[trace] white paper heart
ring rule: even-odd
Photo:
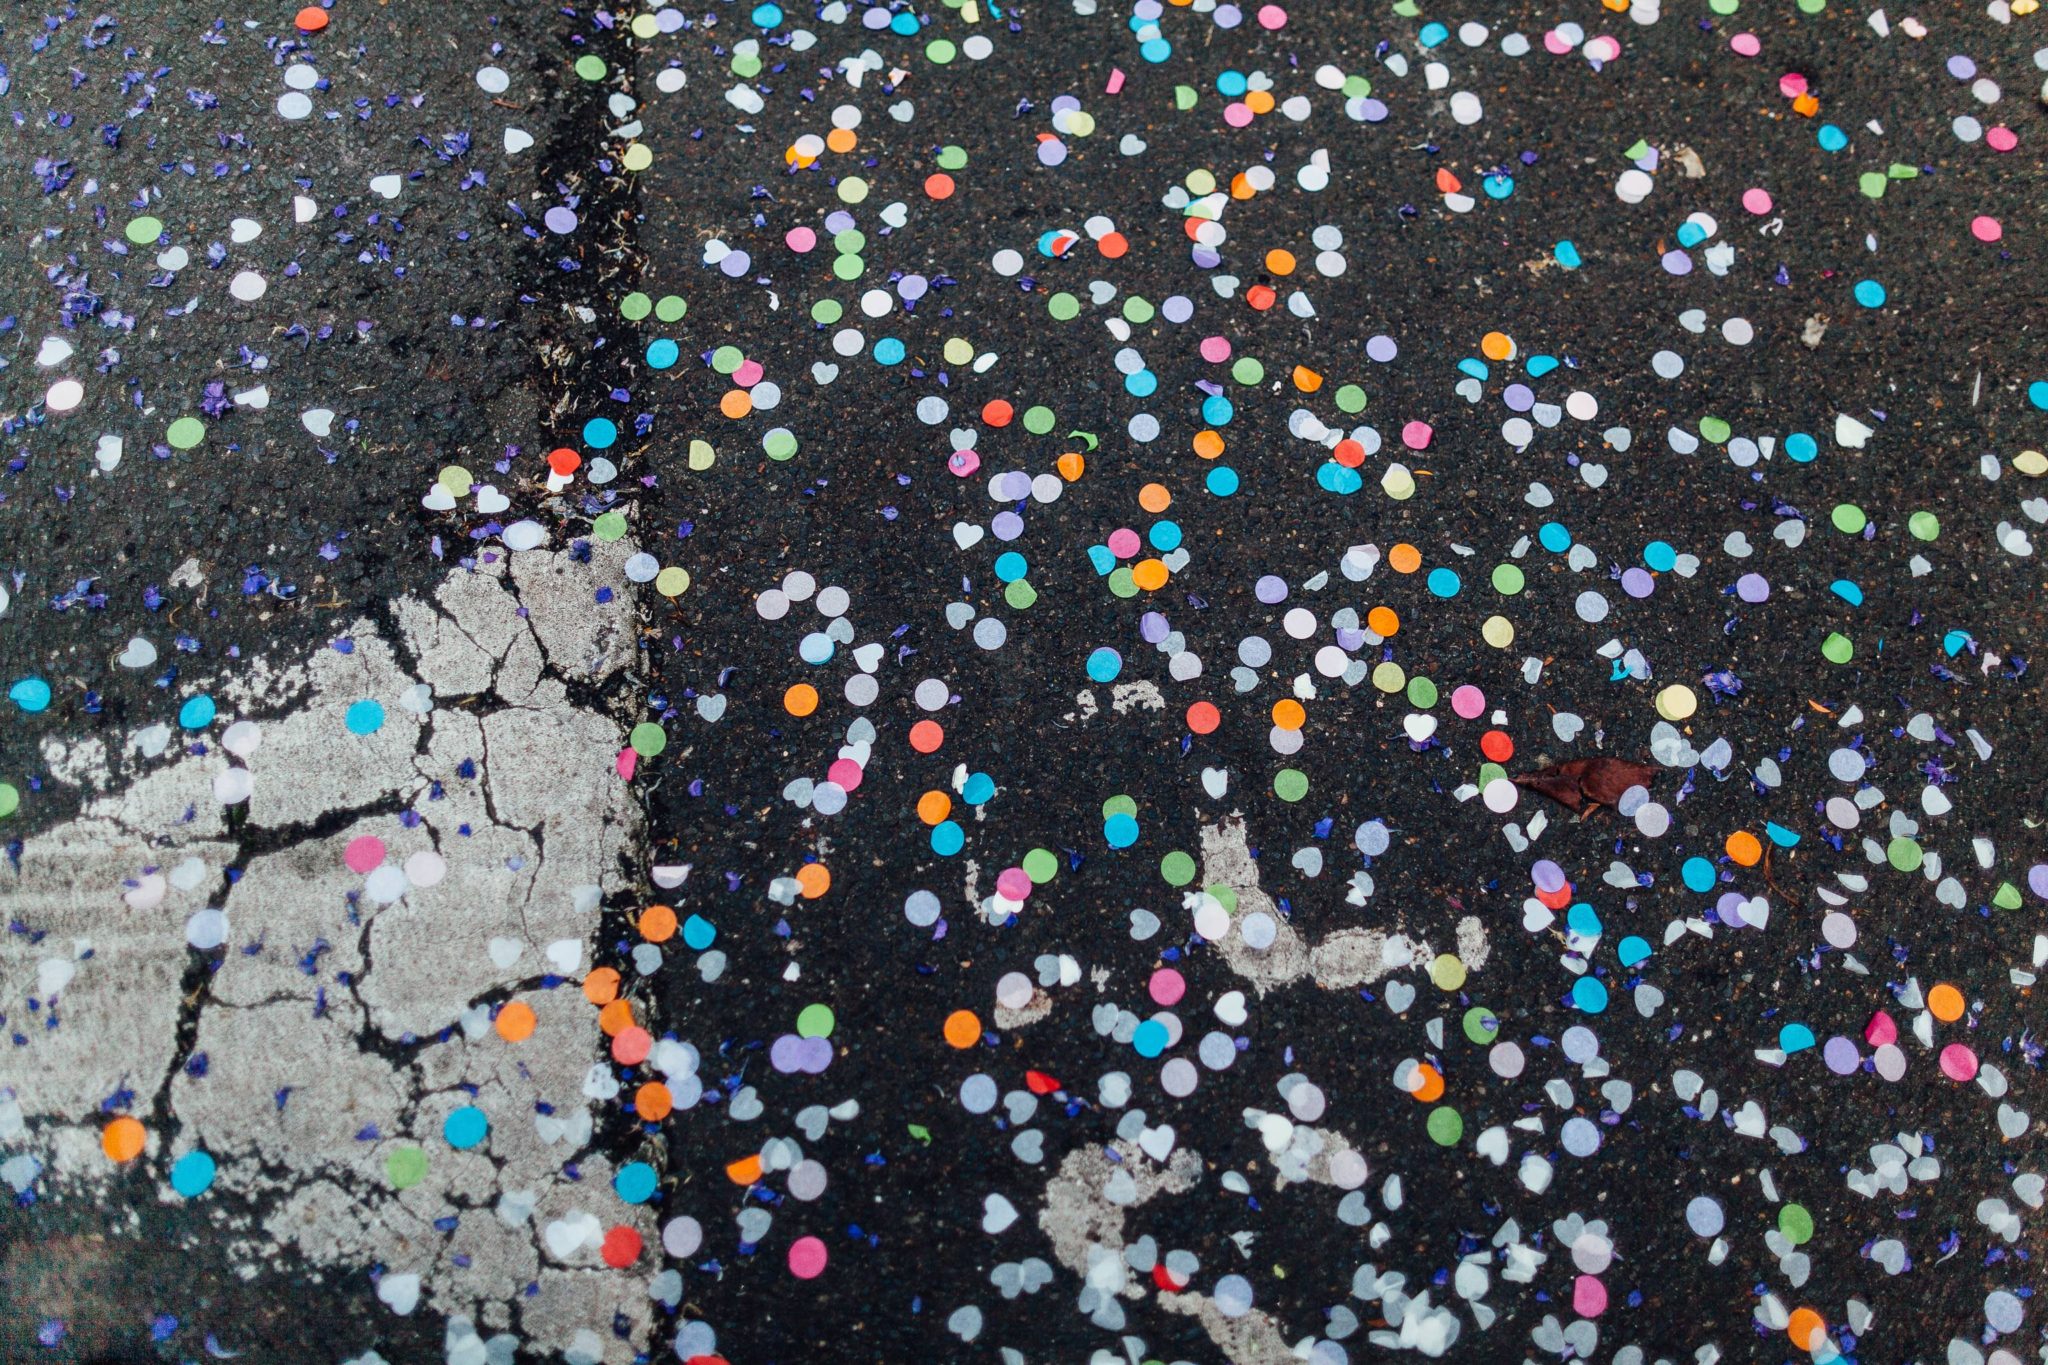
[[[1523,908],[1523,926],[1526,932],[1537,933],[1548,928],[1554,922],[1555,914],[1539,901],[1531,898],[1524,901]]]
[[[1204,790],[1212,800],[1221,800],[1228,791],[1228,770],[1223,768],[1205,767],[1202,772],[1201,777]]]
[[[400,176],[393,174],[386,174],[371,178],[368,186],[372,192],[387,200],[396,198],[401,191],[403,182]]]
[[[548,944],[544,953],[557,974],[568,975],[574,972],[582,960],[583,942],[579,939],[559,939]]]
[[[37,353],[36,362],[38,366],[46,368],[59,364],[70,357],[74,352],[73,344],[60,337],[47,335],[42,342]]]
[[[508,970],[518,961],[525,951],[524,943],[514,938],[501,936],[492,938],[487,945],[487,950],[493,964],[501,971]]]
[[[722,694],[702,694],[696,700],[696,709],[700,718],[709,723],[715,723],[722,718],[727,706],[727,698]]]
[[[421,1280],[417,1274],[387,1274],[379,1280],[377,1290],[378,1298],[400,1316],[406,1316],[413,1312],[420,1298]]]
[[[522,129],[508,126],[504,131],[503,142],[504,151],[508,155],[515,155],[534,146],[534,138]]]
[[[823,362],[814,362],[811,371],[814,381],[821,386],[829,385],[836,380],[840,372],[839,367],[835,364]]]
[[[111,472],[120,465],[124,451],[124,439],[117,435],[103,434],[98,439],[95,452],[95,461],[101,472]]]
[[[1139,1148],[1156,1162],[1165,1163],[1173,1151],[1176,1141],[1176,1134],[1172,1125],[1142,1128],[1138,1141]]]
[[[446,487],[437,483],[422,500],[422,506],[431,511],[452,511],[457,505],[456,500]]]
[[[156,647],[149,641],[140,636],[132,637],[117,659],[117,663],[126,668],[135,669],[147,668],[157,660],[158,654]]]
[[[324,408],[313,408],[301,414],[301,423],[308,432],[318,438],[324,439],[330,434],[335,415],[332,410]]]
[[[567,1260],[602,1235],[601,1222],[594,1216],[580,1209],[547,1224],[543,1230],[543,1239],[550,1253],[558,1260]]]
[[[1414,1004],[1417,993],[1415,987],[1407,982],[1398,980],[1388,982],[1384,992],[1384,998],[1391,1011],[1398,1015],[1404,1013]]]
[[[1015,1223],[1018,1217],[1018,1212],[1012,1203],[999,1193],[990,1193],[985,1199],[982,1225],[985,1233],[992,1235],[1000,1234]]]
[[[487,515],[493,515],[508,510],[510,506],[510,500],[493,485],[481,485],[477,491],[477,512]]]
[[[977,524],[964,522],[954,523],[952,534],[958,548],[966,550],[980,543],[986,535],[985,528]]]

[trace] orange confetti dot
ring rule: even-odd
[[[734,389],[725,393],[720,400],[719,406],[722,414],[731,419],[740,419],[749,415],[753,409],[752,397],[746,390]]]
[[[1362,466],[1365,459],[1364,445],[1354,439],[1346,438],[1339,441],[1332,453],[1334,459],[1341,465],[1354,469]]]
[[[621,978],[619,972],[612,967],[600,967],[592,971],[583,979],[582,990],[587,1000],[593,1005],[604,1006],[617,999]]]
[[[644,1121],[658,1122],[667,1117],[673,1110],[673,1097],[669,1089],[664,1083],[656,1081],[644,1084],[636,1090],[633,1103],[636,1115]]]
[[[1724,846],[1725,851],[1732,861],[1741,866],[1747,867],[1755,865],[1762,857],[1762,848],[1758,838],[1746,831],[1738,831],[1727,837]]]
[[[1204,700],[1195,702],[1187,708],[1186,721],[1191,731],[1197,734],[1206,735],[1214,732],[1220,726],[1220,712],[1213,703]]]
[[[634,1025],[631,1003],[622,999],[615,999],[603,1006],[599,1014],[600,1029],[608,1037],[616,1037]]]
[[[911,727],[908,740],[915,751],[922,754],[928,754],[936,751],[943,744],[944,734],[942,726],[933,720],[925,719],[917,722]]]
[[[1446,1088],[1444,1078],[1436,1068],[1425,1063],[1418,1065],[1416,1072],[1416,1084],[1411,1093],[1416,1100],[1423,1103],[1433,1103],[1442,1097]]]
[[[1437,191],[1447,194],[1460,192],[1463,184],[1458,177],[1447,169],[1439,168],[1435,174],[1434,181]]]
[[[825,138],[828,149],[835,153],[844,154],[853,151],[858,144],[857,136],[851,129],[835,128]]]
[[[1400,619],[1397,612],[1387,606],[1376,606],[1367,613],[1367,626],[1374,633],[1384,638],[1391,638],[1397,634],[1400,628]]]
[[[1219,432],[1206,429],[1197,433],[1193,439],[1193,451],[1201,458],[1211,460],[1219,457],[1225,449],[1225,443]]]
[[[922,823],[928,826],[935,826],[949,817],[952,807],[952,800],[948,794],[935,790],[926,791],[919,799],[916,808],[918,817]]]
[[[1266,90],[1254,90],[1247,93],[1244,99],[1246,105],[1254,114],[1261,115],[1269,113],[1274,109],[1276,102],[1271,92]]]
[[[1389,566],[1396,572],[1404,574],[1411,574],[1419,569],[1422,561],[1419,550],[1411,544],[1404,542],[1392,546],[1388,555]]]
[[[101,1145],[106,1157],[117,1163],[125,1163],[134,1159],[143,1152],[147,1132],[139,1121],[129,1116],[120,1116],[108,1123],[102,1130]]]
[[[1232,198],[1238,200],[1247,200],[1253,197],[1256,193],[1247,177],[1241,172],[1233,176],[1230,188]],[[1192,220],[1189,231],[1192,236]]]
[[[329,24],[329,15],[324,9],[316,5],[309,5],[300,9],[296,14],[294,20],[295,26],[304,33],[314,33],[324,30]]]
[[[523,1042],[534,1033],[537,1025],[537,1016],[531,1006],[522,1001],[511,1001],[500,1008],[493,1022],[494,1029],[503,1040],[513,1043]]]
[[[1268,252],[1265,258],[1265,266],[1268,272],[1274,275],[1284,277],[1292,274],[1296,267],[1296,260],[1290,252],[1276,248]]]
[[[1085,471],[1085,459],[1079,452],[1065,452],[1056,460],[1056,469],[1064,480],[1071,483],[1079,480]]]
[[[975,1012],[961,1008],[948,1015],[943,1026],[943,1032],[946,1042],[954,1048],[963,1050],[972,1047],[982,1036],[982,1024]]]
[[[664,905],[653,905],[644,910],[638,921],[638,929],[643,938],[652,943],[667,942],[674,934],[678,926],[677,914],[671,907]]]
[[[1817,114],[1820,108],[1818,98],[1807,92],[1795,98],[1792,106],[1795,113],[1803,117],[1810,118]]]
[[[1482,355],[1489,360],[1504,361],[1513,356],[1514,344],[1506,334],[1496,331],[1490,331],[1483,336],[1481,342]]]
[[[763,1168],[759,1155],[751,1155],[729,1163],[725,1169],[728,1179],[738,1185],[747,1186],[757,1182],[761,1177]]]
[[[808,863],[797,869],[796,878],[803,898],[813,900],[820,898],[830,889],[831,876],[827,868],[821,863]]]
[[[936,201],[946,200],[954,194],[956,186],[952,177],[942,172],[935,172],[925,179],[924,190],[928,197]]]
[[[1927,1007],[1936,1019],[1944,1023],[1951,1023],[1962,1017],[1965,1009],[1965,1001],[1961,992],[1953,985],[1941,982],[1930,989],[1926,998]]]
[[[1292,381],[1299,392],[1314,393],[1323,388],[1324,380],[1322,375],[1306,367],[1297,365],[1292,372]]]
[[[806,683],[798,683],[789,687],[784,694],[783,703],[788,714],[800,718],[809,716],[816,710],[819,703],[819,695],[816,688]]]
[[[1121,259],[1129,252],[1129,242],[1121,232],[1111,231],[1096,242],[1100,253],[1105,259]]]
[[[1014,418],[1014,407],[1008,400],[994,399],[985,404],[981,412],[982,420],[990,426],[999,428],[1007,426]]]
[[[1172,499],[1170,492],[1163,484],[1152,482],[1142,486],[1139,492],[1138,500],[1142,510],[1156,515],[1164,512],[1170,507]]]
[[[1148,558],[1133,565],[1132,578],[1135,585],[1144,591],[1156,591],[1164,586],[1170,577],[1164,562],[1156,558]]]
[[[1794,1311],[1789,1318],[1787,1328],[1788,1337],[1799,1349],[1813,1351],[1821,1345],[1826,1331],[1824,1319],[1814,1309],[1803,1307]]]
[[[1255,311],[1265,311],[1271,309],[1277,301],[1277,292],[1267,285],[1258,284],[1249,289],[1246,296],[1248,305]]]
[[[1275,703],[1271,710],[1271,717],[1275,726],[1283,730],[1296,731],[1300,729],[1305,721],[1305,708],[1297,701],[1291,698],[1283,698]]]
[[[1515,747],[1510,736],[1500,730],[1488,730],[1482,737],[1480,746],[1483,754],[1487,759],[1495,763],[1505,763],[1513,756]]]

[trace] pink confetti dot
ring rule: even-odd
[[[1261,27],[1270,31],[1281,29],[1288,22],[1288,15],[1284,8],[1270,4],[1261,7],[1257,13],[1257,20]]]
[[[1760,216],[1772,212],[1773,200],[1770,194],[1762,188],[1754,187],[1745,191],[1741,201],[1744,209],[1754,215]]]
[[[1106,543],[1113,555],[1119,558],[1129,558],[1137,554],[1141,546],[1141,542],[1137,533],[1132,528],[1119,528],[1110,534]]]
[[[1185,981],[1181,973],[1172,968],[1162,967],[1151,975],[1148,988],[1151,999],[1160,1006],[1170,1007],[1179,1002],[1185,994]]]
[[[809,226],[799,226],[789,230],[785,236],[785,242],[792,250],[800,254],[809,252],[815,248],[817,243],[817,233]]]
[[[1232,349],[1228,339],[1221,336],[1211,336],[1203,339],[1199,345],[1200,354],[1205,361],[1213,364],[1222,362],[1230,357]]]
[[[1864,1033],[1866,1043],[1875,1046],[1881,1046],[1895,1042],[1898,1035],[1897,1025],[1887,1012],[1880,1010],[1873,1015],[1866,1025]]]
[[[827,779],[847,791],[851,792],[859,787],[864,775],[862,767],[850,758],[839,758],[829,765],[827,772]]]
[[[1224,116],[1225,123],[1234,128],[1247,127],[1253,120],[1254,114],[1248,105],[1240,101],[1234,101],[1225,107]]]
[[[637,770],[638,752],[627,746],[620,750],[615,761],[615,771],[621,780],[631,781]]]
[[[1608,1294],[1602,1281],[1596,1276],[1582,1274],[1575,1279],[1573,1294],[1573,1310],[1583,1318],[1599,1317],[1608,1307]]]
[[[1606,63],[1616,60],[1622,54],[1619,42],[1610,36],[1602,35],[1586,42],[1583,54],[1590,60]]]
[[[2013,151],[2018,146],[2018,136],[2009,128],[2002,125],[1993,128],[1986,133],[1985,140],[1992,149],[2001,153]]]
[[[1023,901],[1029,896],[1032,886],[1029,875],[1020,867],[1010,867],[997,876],[997,891],[1011,901]]]
[[[765,369],[759,361],[749,359],[744,361],[733,374],[732,378],[735,385],[742,388],[750,389],[759,383],[765,375]]]
[[[351,840],[346,846],[344,854],[345,864],[355,874],[366,874],[382,864],[386,855],[386,846],[383,840],[373,835],[364,835]]]
[[[1973,218],[1970,227],[1972,234],[1977,240],[1988,243],[1996,242],[2002,239],[2003,233],[2002,226],[1998,220],[1987,215],[1980,215]]]
[[[1412,420],[1403,425],[1401,436],[1404,445],[1413,450],[1422,450],[1428,447],[1433,436],[1433,429],[1430,424],[1419,420]]]
[[[1546,32],[1543,40],[1546,50],[1553,55],[1563,55],[1571,50],[1572,45],[1558,30],[1554,29]]]
[[[1952,1043],[1943,1048],[1939,1056],[1941,1071],[1952,1080],[1966,1083],[1977,1075],[1979,1067],[1978,1057],[1972,1049],[1962,1043]]]
[[[1747,58],[1759,56],[1761,49],[1760,41],[1754,34],[1745,32],[1733,36],[1730,41],[1730,47],[1737,55]]]
[[[1801,74],[1794,72],[1780,76],[1779,87],[1782,95],[1787,98],[1795,98],[1808,92],[1808,80]]]
[[[796,1240],[791,1246],[788,1255],[788,1263],[791,1273],[799,1279],[808,1280],[816,1278],[823,1273],[829,1258],[825,1244],[816,1236],[806,1236]]]
[[[958,477],[965,478],[971,476],[980,468],[981,460],[977,451],[970,449],[962,449],[954,452],[948,459],[948,469]]]
[[[1459,717],[1468,720],[1477,718],[1484,711],[1486,699],[1483,690],[1473,685],[1467,684],[1460,686],[1453,691],[1451,699],[1452,708]]]

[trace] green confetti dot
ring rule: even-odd
[[[773,460],[784,461],[791,459],[798,451],[798,441],[794,434],[786,428],[775,428],[765,434],[762,443],[764,452]]]
[[[2002,882],[1992,898],[1992,904],[1999,909],[2014,910],[2021,908],[2022,898],[2016,886],[2010,881]],[[6,814],[6,793],[0,790],[0,815]]]
[[[1071,320],[1078,316],[1080,309],[1079,301],[1071,294],[1063,291],[1053,293],[1048,301],[1047,308],[1049,315],[1056,320],[1063,321]]]
[[[1432,680],[1427,677],[1419,675],[1410,679],[1407,685],[1407,698],[1410,704],[1418,709],[1426,710],[1434,706],[1439,699],[1439,690]]]
[[[142,246],[152,245],[158,242],[165,230],[161,220],[154,216],[145,215],[129,220],[124,229],[124,234],[131,243]]]
[[[187,450],[196,446],[204,439],[206,428],[198,418],[187,416],[172,421],[166,432],[166,440],[174,449]]]
[[[424,1179],[428,1164],[427,1155],[421,1147],[408,1145],[397,1149],[388,1155],[385,1163],[387,1178],[394,1189],[403,1190],[416,1186]]]
[[[958,55],[958,48],[950,39],[938,38],[927,44],[925,51],[927,58],[936,65],[944,66],[952,63]]]
[[[1120,565],[1111,572],[1106,581],[1110,591],[1118,598],[1127,599],[1135,596],[1139,590],[1134,580],[1134,576],[1128,566]]]
[[[717,373],[728,376],[736,372],[744,361],[744,354],[738,346],[728,345],[718,346],[712,353],[711,366]]]
[[[1499,1020],[1490,1009],[1475,1006],[1465,1012],[1462,1019],[1462,1028],[1467,1040],[1477,1045],[1489,1045],[1497,1038],[1499,1031]]]
[[[642,722],[634,726],[629,735],[629,745],[640,757],[649,758],[657,756],[666,749],[668,738],[662,726],[654,722]]]
[[[1505,596],[1514,596],[1522,592],[1525,585],[1525,575],[1518,566],[1506,562],[1495,567],[1492,574],[1492,583],[1496,591]]]
[[[621,316],[630,321],[644,320],[653,310],[653,302],[644,292],[634,291],[624,296],[619,303]]]
[[[1831,521],[1838,531],[1851,535],[1860,534],[1869,522],[1867,516],[1861,508],[1854,504],[1843,503],[1836,505],[1831,514]]]
[[[1727,421],[1715,416],[1705,416],[1700,419],[1699,426],[1700,435],[1707,441],[1717,444],[1725,443],[1730,437],[1732,429]]]
[[[1364,410],[1367,405],[1367,395],[1361,387],[1355,384],[1345,384],[1336,390],[1335,401],[1340,411],[1350,414],[1355,414]]]
[[[1184,887],[1192,882],[1196,874],[1195,860],[1185,852],[1176,850],[1165,855],[1161,860],[1160,869],[1163,880],[1173,887]]]
[[[940,149],[936,162],[942,170],[953,171],[962,169],[968,165],[969,157],[965,149],[957,145],[949,144]]]
[[[574,65],[574,70],[579,77],[587,81],[597,81],[604,78],[608,69],[603,59],[593,54],[587,54],[578,58]]]
[[[1261,383],[1265,374],[1264,366],[1257,358],[1249,356],[1244,356],[1237,359],[1232,366],[1232,378],[1241,385],[1252,386]]]
[[[1938,538],[1941,528],[1939,519],[1935,514],[1923,510],[1914,512],[1910,517],[1908,523],[1909,532],[1917,539],[1926,542],[1931,542]]]
[[[1105,801],[1102,808],[1102,814],[1105,819],[1118,814],[1123,814],[1135,817],[1137,813],[1137,806],[1135,800],[1126,794],[1118,794]]]
[[[744,79],[750,79],[759,74],[763,67],[763,63],[757,55],[744,53],[735,56],[731,63],[732,73]]]
[[[861,255],[845,254],[835,258],[831,266],[834,277],[844,282],[850,282],[859,278],[866,266]]]
[[[865,234],[857,228],[848,228],[834,234],[833,243],[835,250],[844,254],[858,254],[864,250],[867,240]]]
[[[1126,298],[1122,306],[1122,310],[1125,320],[1137,325],[1144,325],[1150,323],[1156,315],[1156,310],[1150,302],[1141,296],[1133,295]]]
[[[1057,875],[1059,864],[1058,856],[1046,848],[1034,848],[1026,853],[1020,865],[1034,885],[1042,885],[1050,881]]]
[[[687,309],[686,301],[678,295],[671,294],[663,296],[655,305],[655,314],[659,321],[671,323],[679,321],[685,316]]]
[[[833,1009],[822,1003],[814,1003],[805,1007],[797,1016],[796,1029],[799,1036],[807,1038],[829,1038],[834,1030],[836,1019]]]
[[[1023,416],[1023,424],[1028,432],[1037,435],[1044,435],[1051,431],[1055,423],[1055,416],[1051,409],[1042,405],[1034,405],[1026,410]]]
[[[1306,774],[1295,768],[1284,768],[1275,775],[1273,787],[1276,795],[1281,799],[1291,803],[1300,801],[1308,793],[1309,783]]]
[[[1824,658],[1835,664],[1846,664],[1853,656],[1853,645],[1847,637],[1838,632],[1831,632],[1822,643],[1821,650]]]
[[[1228,885],[1219,883],[1209,885],[1204,888],[1205,893],[1217,900],[1228,912],[1234,915],[1239,907],[1239,899],[1236,890]]]
[[[814,322],[824,325],[831,325],[837,323],[843,315],[843,306],[839,301],[829,298],[816,300],[811,309],[811,316]]]
[[[1779,1231],[1795,1246],[1802,1245],[1811,1240],[1815,1230],[1815,1224],[1811,1213],[1800,1204],[1788,1203],[1781,1208],[1778,1220]]]
[[[1027,610],[1038,601],[1038,593],[1028,580],[1018,578],[1005,586],[1004,595],[1006,603],[1015,610]]]
[[[0,782],[0,819],[11,815],[20,807],[20,794],[18,789],[10,783]]]
[[[613,509],[598,516],[593,523],[593,533],[600,541],[608,543],[616,542],[625,535],[627,528],[626,518],[622,512]]]
[[[1909,873],[1919,870],[1924,860],[1923,850],[1915,840],[1901,836],[1890,839],[1886,852],[1889,863],[1897,871]]]
[[[1429,1137],[1440,1146],[1449,1147],[1457,1145],[1462,1138],[1464,1130],[1464,1120],[1458,1111],[1448,1106],[1437,1106],[1430,1111],[1426,1126]]]
[[[1507,774],[1501,765],[1490,762],[1480,764],[1476,778],[1476,782],[1482,789],[1491,782],[1507,778]]]
[[[1362,98],[1370,95],[1372,88],[1370,80],[1361,75],[1350,75],[1345,78],[1342,88],[1342,93],[1346,99]]]

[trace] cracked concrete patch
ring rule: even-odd
[[[163,1173],[177,1156],[202,1147],[219,1161],[216,1185],[258,1209],[261,1232],[216,1205],[235,1252],[252,1271],[275,1245],[291,1245],[314,1263],[419,1277],[418,1302],[448,1317],[450,1340],[509,1332],[529,1349],[626,1362],[653,1329],[647,1275],[603,1269],[594,1236],[551,1247],[551,1228],[598,1228],[596,1210],[652,1239],[652,1217],[610,1197],[611,1164],[591,1151],[590,1075],[602,1041],[578,989],[606,894],[622,888],[641,835],[639,811],[612,770],[621,729],[577,697],[633,660],[633,600],[621,566],[634,547],[618,542],[577,551],[498,552],[446,577],[431,597],[393,602],[389,633],[367,616],[308,660],[265,670],[277,700],[233,691],[253,727],[222,743],[229,716],[123,786],[88,801],[79,819],[28,841],[0,881],[16,930],[0,941],[0,1000],[11,1042],[4,1156],[27,1154],[38,1193],[88,1196],[109,1169],[96,1135],[109,1113],[134,1112],[150,1129],[144,1160]],[[465,1104],[484,1109],[493,1127],[484,1145],[458,1152],[440,1136],[447,1115]],[[510,1044],[492,1029],[494,1011],[515,998],[535,1011],[532,1037]],[[204,953],[188,944],[188,921],[208,909],[225,913],[226,941]],[[63,772],[90,789],[106,783],[105,756],[78,745]],[[424,1150],[426,1175],[398,1190],[386,1165],[395,1151]],[[367,698],[383,705],[383,726],[359,737],[344,724],[349,706]],[[353,840],[381,840],[382,856],[366,875],[346,861]]]

